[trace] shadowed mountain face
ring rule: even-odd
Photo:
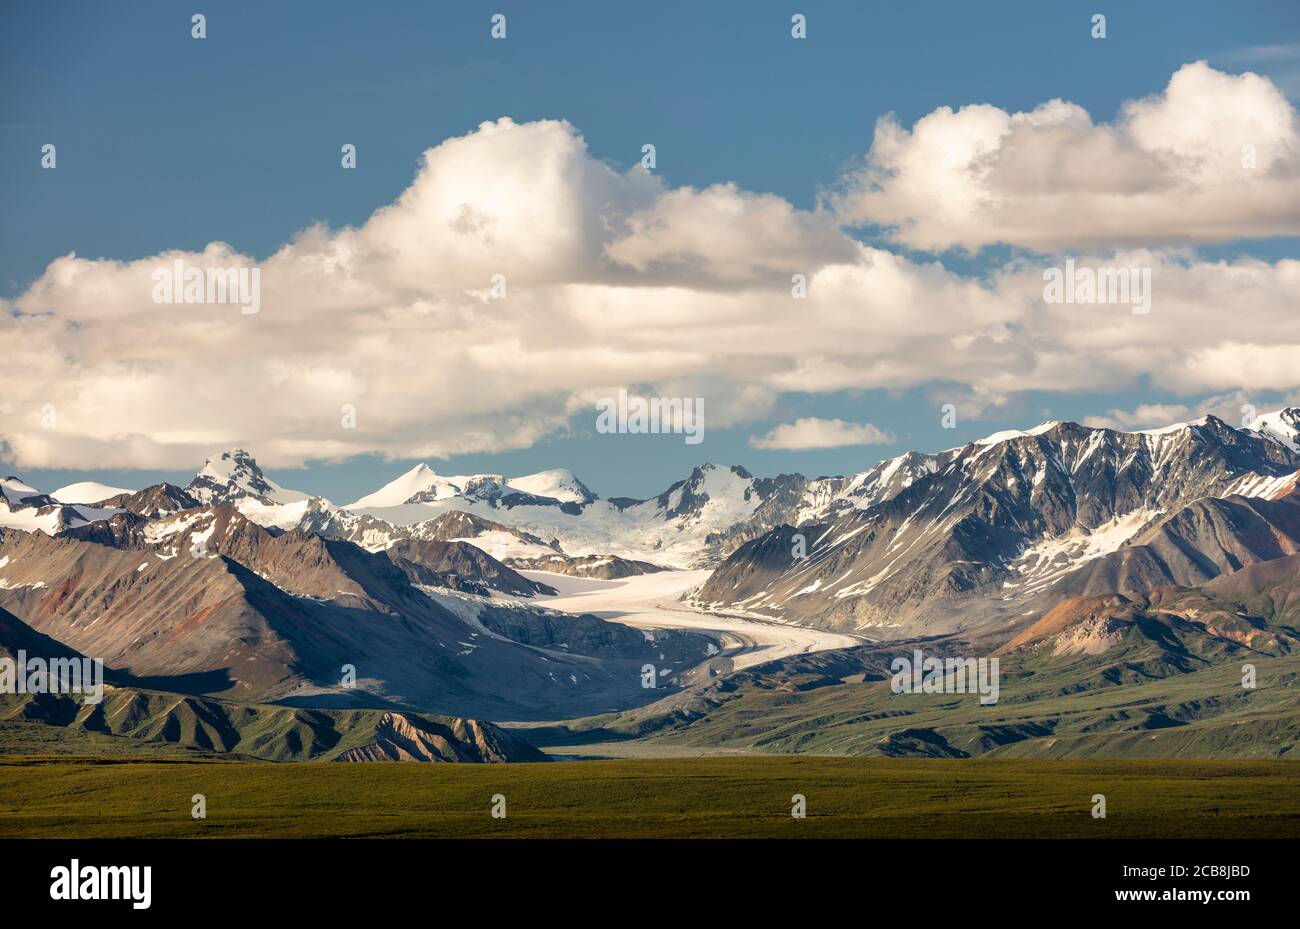
[[[80,661],[85,657],[79,652],[60,642],[33,629],[15,615],[4,609],[0,609],[0,656],[15,660],[19,652],[48,661],[52,659],[71,659]]]
[[[1295,501],[1268,500],[1292,489],[1300,455],[1274,440],[1208,417],[1203,422],[1150,434],[1117,432],[1061,423],[944,452],[897,494],[824,523],[779,528],[742,546],[715,571],[696,599],[703,604],[766,613],[811,624],[892,637],[941,632],[998,633],[1025,623],[1049,600],[1074,593],[1146,589],[1155,584],[1198,582],[1244,564],[1295,551],[1300,532]]]
[[[547,757],[511,734],[477,720],[386,710],[315,710],[244,704],[142,689],[155,682],[106,667],[100,702],[87,702],[87,694],[38,693],[0,694],[0,721],[61,726],[75,731],[172,744],[185,749],[274,760],[473,762],[547,761]],[[0,656],[13,659],[21,653],[25,658],[82,660],[85,655],[35,630],[8,611],[0,610]],[[176,676],[155,683],[180,688],[185,682]],[[114,751],[129,754],[133,747],[128,743],[117,743]]]

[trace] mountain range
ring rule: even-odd
[[[746,611],[886,637],[925,633],[1005,634],[1065,595],[1142,591],[1163,584],[1196,584],[1238,567],[1300,551],[1300,498],[1294,493],[1300,458],[1294,443],[1299,415],[1290,409],[1272,421],[1288,431],[1237,430],[1215,417],[1164,429],[1132,434],[1065,423],[1046,423],[1030,431],[1006,434],[930,456],[905,456],[886,464],[871,492],[852,508],[828,508],[746,542],[717,567],[695,599],[705,606]],[[890,488],[889,481],[905,466],[913,472]]]
[[[556,724],[531,733],[536,745],[576,747],[592,741],[605,751],[623,741],[636,743],[642,753],[678,754],[696,751],[805,753],[920,757],[1289,758],[1300,743],[1300,556],[1292,555],[1240,569],[1195,588],[1165,587],[1141,596],[1113,595],[1065,599],[992,652],[1001,661],[1001,699],[992,707],[952,693],[898,695],[891,689],[891,662],[918,647],[941,658],[970,656],[970,642],[956,637],[930,637],[906,642],[870,642],[854,648],[816,653],[750,668],[628,711]]]
[[[493,752],[430,747],[444,720],[576,721],[563,726],[570,735],[594,724],[604,731],[728,740],[718,728],[731,712],[752,715],[771,691],[822,692],[813,703],[880,678],[887,657],[904,642],[998,654],[1027,679],[1025,700],[1043,701],[1042,681],[1080,691],[1195,674],[1245,654],[1286,662],[1294,649],[1300,544],[1300,410],[1286,408],[1238,429],[1215,417],[1134,433],[1053,421],[935,453],[909,452],[849,476],[757,478],[741,467],[704,464],[651,499],[600,498],[568,469],[510,478],[498,475],[441,476],[423,464],[346,506],[281,486],[241,448],[213,455],[185,487],[164,483],[136,490],[87,481],[44,493],[11,476],[0,488],[0,648],[36,640],[104,660],[114,692],[174,697],[130,697],[151,716],[180,704],[188,716],[230,719],[235,706],[378,714],[318,724],[326,729],[362,725],[372,743],[325,737],[320,746],[348,744],[353,757],[488,760]],[[708,574],[681,609],[756,622],[852,633],[859,646],[776,660],[740,671],[717,658],[726,636],[709,630],[636,630],[611,613],[578,615],[545,607],[565,576],[595,583],[702,567]],[[882,730],[881,752],[926,754],[938,745],[976,753],[935,726],[914,727],[922,736]],[[219,741],[186,728],[191,747],[254,754],[233,727]],[[9,702],[8,719],[41,716],[41,704]],[[179,730],[167,724],[122,728],[149,738]],[[63,708],[45,716],[71,726],[92,718]],[[333,757],[324,747],[303,753],[277,748],[286,757]],[[643,685],[645,666],[656,668],[657,684]]]

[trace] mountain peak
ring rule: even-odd
[[[752,479],[753,475],[740,465],[727,465],[714,462],[703,462],[693,468],[692,473],[692,478],[716,472],[730,472],[744,479]]]
[[[461,489],[451,480],[440,475],[422,461],[372,493],[362,497],[348,505],[348,509],[403,506],[419,496],[423,500],[441,499],[458,495]]]
[[[281,504],[306,500],[308,495],[285,489],[268,479],[252,455],[244,449],[236,447],[208,456],[204,466],[185,489],[193,497],[205,505],[229,505],[240,498],[253,498],[269,504]]]
[[[509,479],[508,483],[511,488],[534,496],[554,499],[566,503],[585,504],[597,499],[596,495],[578,479],[572,471],[566,468],[557,468]]]
[[[1249,426],[1249,430],[1282,446],[1293,452],[1300,453],[1300,408],[1286,407],[1272,412],[1259,415]]]
[[[1019,438],[1042,435],[1061,425],[1061,421],[1047,420],[1028,430],[1020,430],[1014,429],[998,432],[975,441],[973,444],[984,446],[997,444]]]
[[[206,458],[204,467],[198,473],[213,476],[224,476],[239,468],[244,468],[261,475],[261,470],[257,464],[255,458],[244,449],[236,447],[210,455]]]
[[[0,494],[8,504],[19,504],[28,498],[43,496],[39,490],[27,484],[18,477],[11,475],[0,481]]]

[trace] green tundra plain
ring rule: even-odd
[[[116,758],[69,755],[11,755],[0,757],[0,837],[419,837],[442,838],[1055,838],[1300,838],[1300,766],[1282,761],[924,759],[764,756],[672,758],[493,765],[286,763],[169,757]],[[196,793],[206,798],[206,819],[190,815]],[[1106,796],[1106,818],[1091,815],[1097,793]],[[796,793],[806,799],[806,818],[791,816]],[[505,797],[505,817],[491,815],[495,795]]]

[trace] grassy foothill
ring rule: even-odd
[[[383,837],[514,838],[827,837],[852,838],[1167,838],[1300,837],[1300,765],[1276,761],[1086,761],[975,759],[958,760],[768,756],[675,758],[496,765],[371,763],[359,764],[11,756],[0,758],[0,837]],[[191,818],[193,795],[206,797],[207,819]],[[806,797],[806,819],[791,817],[794,794]],[[1106,819],[1091,815],[1096,793],[1106,795]],[[492,817],[493,796],[506,797],[506,818]]]

